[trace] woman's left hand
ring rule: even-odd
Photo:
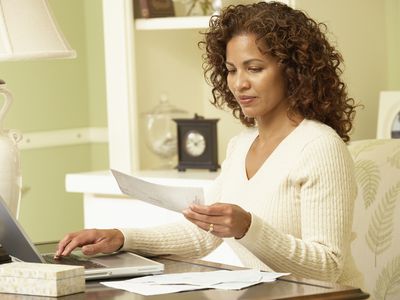
[[[205,231],[209,231],[216,236],[224,238],[227,237],[234,237],[238,239],[243,237],[246,233],[251,223],[251,214],[247,212],[237,205],[222,203],[216,203],[209,206],[203,205],[192,205],[183,211],[183,215],[190,221]]]

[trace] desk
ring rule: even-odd
[[[0,294],[0,299],[15,300],[44,300],[53,299],[71,300],[98,299],[114,299],[122,300],[126,299],[135,300],[143,299],[176,300],[236,300],[287,299],[328,299],[332,300],[347,299],[367,299],[368,295],[356,288],[341,286],[318,281],[301,279],[291,276],[285,276],[272,283],[264,283],[241,290],[237,291],[211,290],[205,290],[189,292],[185,292],[148,297],[120,290],[109,288],[96,281],[89,281],[86,285],[86,292],[59,298],[39,297],[22,295],[6,294]],[[173,256],[165,256],[153,259],[162,262],[165,266],[165,273],[191,272],[210,271],[224,269],[239,269],[235,267],[198,260],[189,259],[185,259]]]

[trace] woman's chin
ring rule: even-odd
[[[243,110],[242,108],[242,111],[246,118],[254,118],[258,115],[255,113],[253,112],[255,111],[247,110]]]

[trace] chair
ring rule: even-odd
[[[379,300],[384,299],[388,300],[400,299],[400,139],[382,140],[375,139],[355,141],[348,146],[355,162],[355,169],[358,188],[358,194],[355,205],[353,228],[356,236],[352,243],[352,249],[355,261],[359,269],[364,275],[364,289],[371,295],[371,299]]]

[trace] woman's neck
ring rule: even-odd
[[[286,113],[285,115],[279,116],[274,117],[266,119],[267,118],[256,119],[257,125],[258,125],[259,137],[260,142],[269,142],[275,140],[283,140],[287,136],[301,123],[304,118],[298,115],[293,116],[289,118]]]

